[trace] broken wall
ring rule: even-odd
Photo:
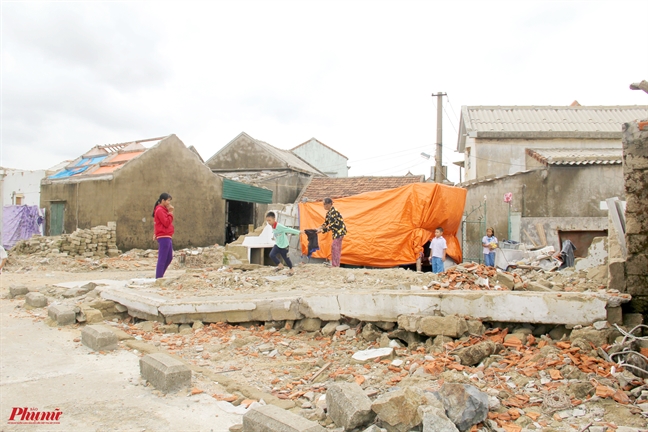
[[[626,205],[626,239],[627,255],[625,265],[626,292],[634,296],[630,306],[635,310],[644,313],[648,312],[648,120],[631,122],[623,124],[623,166],[625,183]]]
[[[532,238],[537,243],[542,243],[536,232],[535,226],[538,222],[544,226],[548,244],[559,250],[558,231],[598,231],[607,229],[607,210],[601,210],[600,202],[613,196],[623,197],[623,171],[621,165],[589,165],[566,167],[554,166],[474,183],[466,183],[462,184],[467,190],[466,209],[479,206],[486,196],[487,206],[487,225],[494,227],[496,236],[501,240],[508,237],[508,204],[503,201],[504,194],[511,192],[513,196],[511,211],[521,215],[521,233],[512,233],[512,238],[520,238],[522,242],[530,244]],[[469,242],[480,243],[481,237],[467,238]]]

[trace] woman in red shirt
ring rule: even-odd
[[[174,233],[173,221],[174,219],[174,208],[171,204],[172,197],[167,193],[162,193],[155,204],[153,215],[154,219],[154,226],[155,238],[159,245],[157,266],[156,269],[156,279],[164,277],[164,275],[173,258],[173,250],[172,237]]]

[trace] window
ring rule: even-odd
[[[23,205],[24,203],[24,195],[22,194],[14,194],[14,205]]]

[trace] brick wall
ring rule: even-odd
[[[626,238],[627,254],[625,266],[626,291],[633,296],[632,308],[643,313],[648,313],[648,120],[623,124],[623,164],[626,199],[627,203],[626,212]]]

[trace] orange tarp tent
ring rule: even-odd
[[[434,230],[440,226],[445,230],[443,235],[447,242],[447,255],[457,262],[462,262],[462,252],[456,234],[460,226],[467,193],[466,189],[434,183],[415,183],[393,189],[365,193],[335,200],[333,205],[341,214],[344,219],[348,232],[343,241],[341,263],[351,265],[378,267],[390,267],[415,263],[424,246],[434,235]],[[300,230],[318,228],[324,221],[326,212],[321,202],[299,204]],[[319,234],[320,250],[314,253],[312,257],[331,259],[331,232]],[[308,246],[306,235],[301,235],[302,254],[306,255]]]

